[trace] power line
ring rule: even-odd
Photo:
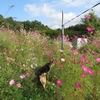
[[[70,22],[80,16],[88,11],[93,8],[99,5],[100,3],[100,2],[96,4],[90,8],[86,10],[80,14],[70,20],[63,24],[64,25]]]
[[[63,10],[62,13],[62,35],[61,46],[61,50],[65,49],[64,48],[64,25],[70,22],[76,18],[80,16],[86,12],[100,4],[100,2],[96,4],[92,7],[86,10],[80,14],[68,21],[64,24],[63,23]]]

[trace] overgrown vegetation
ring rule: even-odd
[[[86,35],[88,42],[85,46],[79,49],[68,46],[66,42],[65,42],[64,46],[64,50],[60,50],[60,42],[61,38],[53,39],[52,40],[48,37],[47,36],[36,33],[28,35],[20,33],[18,34],[11,33],[4,31],[0,31],[0,92],[0,100],[49,100],[47,99],[54,100],[99,100],[100,98],[100,85],[99,87],[100,81],[100,51],[99,53],[100,47],[100,32],[99,28],[94,31],[94,29],[91,25],[91,20],[89,19],[92,19],[91,15],[85,15],[85,20],[90,21],[86,28],[88,32],[89,36]],[[46,63],[50,61],[52,59],[56,59],[54,68],[53,66],[52,68],[49,76],[47,79],[47,89],[45,92],[42,87],[38,82],[34,75],[36,70]],[[66,38],[64,39],[68,39],[64,41],[67,41],[71,39]]]

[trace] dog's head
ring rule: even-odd
[[[50,67],[53,67],[55,64],[55,60],[54,58],[51,62],[50,60]]]

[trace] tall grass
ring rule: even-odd
[[[74,49],[65,44],[64,47],[64,51],[60,51],[60,42],[61,41],[57,40],[54,41],[45,36],[41,36],[40,34],[27,35],[21,34],[13,34],[5,32],[0,32],[0,92],[0,100],[99,100],[100,96],[100,86],[99,88],[100,80],[100,62],[96,59],[98,58],[99,60],[100,56],[99,51],[100,49],[99,40],[97,36],[93,37],[89,43],[83,47],[79,49]],[[50,74],[47,78],[47,87],[46,85],[47,90],[45,91],[43,90],[42,85],[38,83],[38,82],[35,78],[35,71],[43,65],[53,59],[53,58],[56,59],[55,66],[51,69]]]

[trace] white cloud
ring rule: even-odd
[[[89,7],[90,5],[90,8],[92,4],[93,5],[99,2],[99,0],[90,0],[92,1],[86,0],[60,0],[59,3],[60,4],[64,6],[64,5],[68,5],[65,7],[82,7],[86,6]]]
[[[45,3],[41,6],[37,6],[36,4],[27,4],[24,9],[26,9],[24,10],[28,12],[32,15],[34,15],[39,16],[44,15],[48,17],[50,16],[48,15],[55,13],[55,10],[50,7],[51,6]]]
[[[51,6],[47,4],[43,4],[42,6],[38,6],[35,4],[27,4],[25,7],[25,11],[26,11],[33,16],[43,16],[49,18],[53,20],[52,22],[48,22],[47,25],[52,28],[54,29],[55,28],[59,28],[61,24],[62,16],[62,12],[57,12],[55,9],[51,8]],[[64,14],[64,21],[67,21],[76,16],[75,15],[75,14],[71,12],[67,13],[69,14]]]
[[[54,29],[61,28],[61,24],[60,26],[59,22],[55,21],[51,22],[49,22],[44,25],[48,25],[50,28]]]
[[[95,6],[94,10],[98,17],[100,17],[100,5],[96,7]]]
[[[62,13],[58,13],[53,16],[52,14],[51,18],[54,20],[52,22],[44,23],[47,24],[50,28],[55,29],[63,27],[62,26]],[[70,12],[71,13],[65,14],[64,15],[64,23],[65,23],[70,20],[76,16],[75,14]],[[70,25],[74,25],[78,23],[80,19],[76,20],[69,24],[69,22],[67,26],[66,24],[65,27],[69,26]]]
[[[79,7],[80,9],[78,11],[82,10],[84,6],[84,10],[88,9],[88,8],[93,6],[93,5],[97,3],[94,3],[100,0],[91,0],[91,2],[87,0],[81,0],[83,1],[77,0],[58,0],[60,1],[55,0],[50,3],[43,3],[44,0],[42,0],[42,4],[41,5],[33,4],[27,4],[24,9],[27,12],[34,17],[37,16],[41,16],[41,18],[44,17],[42,18],[51,19],[47,22],[43,23],[43,24],[47,25],[51,28],[55,29],[56,28],[61,28],[62,12],[61,10],[64,8],[67,10],[68,9],[70,9],[70,12],[64,12],[64,23],[70,20],[75,17],[76,17],[77,13],[76,15],[75,10],[74,8],[74,13],[72,9],[72,8]],[[81,19],[82,16],[83,18],[83,14],[81,17],[74,20],[67,24],[66,26],[74,25],[79,23]],[[100,16],[99,12],[100,6],[95,8],[97,14],[98,13]],[[80,13],[82,13],[81,11]],[[42,23],[42,20],[41,21]]]
[[[32,15],[39,16],[40,12],[39,14],[39,8],[37,8],[35,4],[27,4],[24,9],[26,11],[30,14]]]

